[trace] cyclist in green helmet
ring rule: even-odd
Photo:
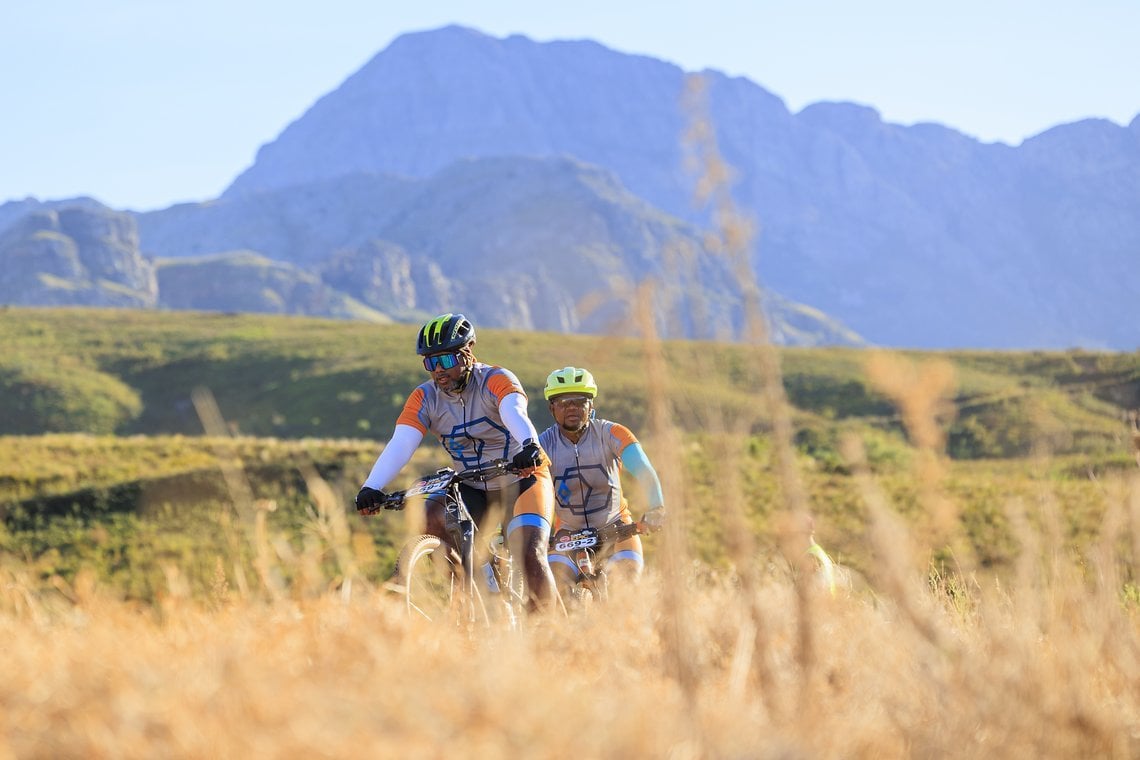
[[[598,418],[594,415],[594,401],[598,393],[597,385],[589,370],[568,366],[549,373],[543,390],[555,423],[539,435],[539,443],[551,459],[555,498],[556,531],[571,531],[589,527],[600,529],[616,522],[631,523],[633,519],[622,489],[620,474],[624,468],[637,479],[646,494],[649,508],[641,520],[650,529],[660,528],[666,516],[659,477],[639,441],[627,427],[616,422]],[[608,567],[635,577],[639,576],[644,566],[641,538],[635,535],[618,543],[608,561]],[[548,559],[559,587],[564,590],[577,579],[578,569],[570,557],[552,551]]]

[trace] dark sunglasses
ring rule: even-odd
[[[460,355],[455,353],[433,355],[424,357],[423,362],[424,366],[427,371],[431,372],[438,368],[448,370],[456,366],[460,363]]]

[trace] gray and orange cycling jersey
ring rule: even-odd
[[[435,434],[454,461],[458,469],[472,468],[499,458],[512,458],[521,448],[521,442],[512,437],[498,408],[503,399],[512,393],[526,394],[516,376],[508,369],[483,363],[474,363],[466,388],[455,395],[442,392],[433,381],[427,381],[412,391],[396,423],[414,427],[422,432]],[[483,484],[469,484],[482,490],[502,488],[519,479],[513,475]]]
[[[629,514],[624,502],[620,477],[622,451],[630,445],[637,443],[637,439],[629,429],[618,423],[601,419],[593,419],[576,445],[568,440],[556,424],[539,434],[539,443],[550,459],[555,496],[555,511],[560,527],[575,529],[586,527],[602,527]]]

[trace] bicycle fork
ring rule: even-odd
[[[510,556],[505,551],[505,540],[499,532],[490,542],[488,560],[482,567],[487,587],[490,591],[492,599],[499,603],[505,615],[509,628],[514,631],[519,625],[518,611],[520,604],[520,592],[514,586],[515,574],[512,569]]]

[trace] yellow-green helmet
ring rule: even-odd
[[[548,376],[544,389],[544,397],[548,400],[553,396],[566,393],[581,393],[592,398],[596,397],[598,388],[590,372],[585,369],[568,366],[552,372]]]

